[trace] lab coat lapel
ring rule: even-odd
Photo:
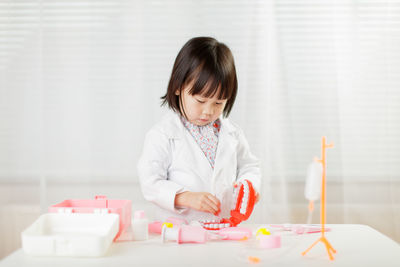
[[[179,142],[181,142],[179,156],[179,160],[185,162],[186,166],[194,173],[198,176],[207,184],[209,184],[212,178],[213,170],[204,153],[193,137],[190,133],[184,126],[181,121],[179,115],[175,114],[174,122],[175,122],[173,134],[171,134],[171,137],[176,139]]]
[[[235,130],[231,124],[228,119],[223,119],[221,125],[221,129],[219,134],[217,150],[215,162],[213,176],[213,180],[218,176],[220,171],[228,165],[233,164],[232,157],[236,156],[235,150],[237,145],[237,141],[233,134]],[[234,177],[231,178],[234,179]]]
[[[203,180],[208,183],[209,183],[212,177],[213,170],[208,160],[199,146],[196,141],[190,133],[190,132],[185,129],[184,137],[189,146],[185,146],[185,151],[182,151],[184,158],[191,169],[195,173]]]

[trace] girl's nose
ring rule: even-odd
[[[210,115],[214,114],[212,113],[214,112],[212,107],[207,105],[203,110],[203,114]]]

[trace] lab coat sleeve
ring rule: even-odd
[[[184,212],[186,208],[176,208],[174,204],[176,194],[186,191],[183,186],[169,180],[168,179],[168,168],[171,162],[171,150],[169,138],[164,134],[156,130],[150,130],[146,135],[142,154],[138,163],[138,173],[142,192],[145,199],[154,203],[162,208],[166,209],[173,212],[180,213]]]
[[[238,140],[237,163],[237,182],[240,182],[246,179],[251,182],[255,190],[259,193],[261,188],[261,171],[259,166],[259,162],[258,158],[251,153],[249,145],[246,139],[242,130],[238,128],[237,136]]]

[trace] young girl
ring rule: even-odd
[[[233,203],[233,185],[245,179],[251,181],[256,192],[257,201],[260,184],[260,171],[257,158],[250,151],[249,146],[240,128],[231,122],[227,118],[233,106],[237,93],[237,79],[233,56],[229,48],[224,44],[210,37],[197,37],[188,41],[179,52],[175,61],[166,94],[162,97],[163,104],[167,104],[172,111],[168,114],[148,132],[145,139],[143,152],[138,164],[138,170],[141,187],[145,199],[156,204],[157,210],[156,215],[157,219],[164,220],[169,217],[182,217],[188,220],[210,220],[220,218],[229,218]]]

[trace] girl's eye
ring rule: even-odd
[[[217,101],[216,105],[220,105],[224,103],[218,103]]]
[[[200,103],[205,103],[205,101],[202,101],[198,99],[195,99]]]

